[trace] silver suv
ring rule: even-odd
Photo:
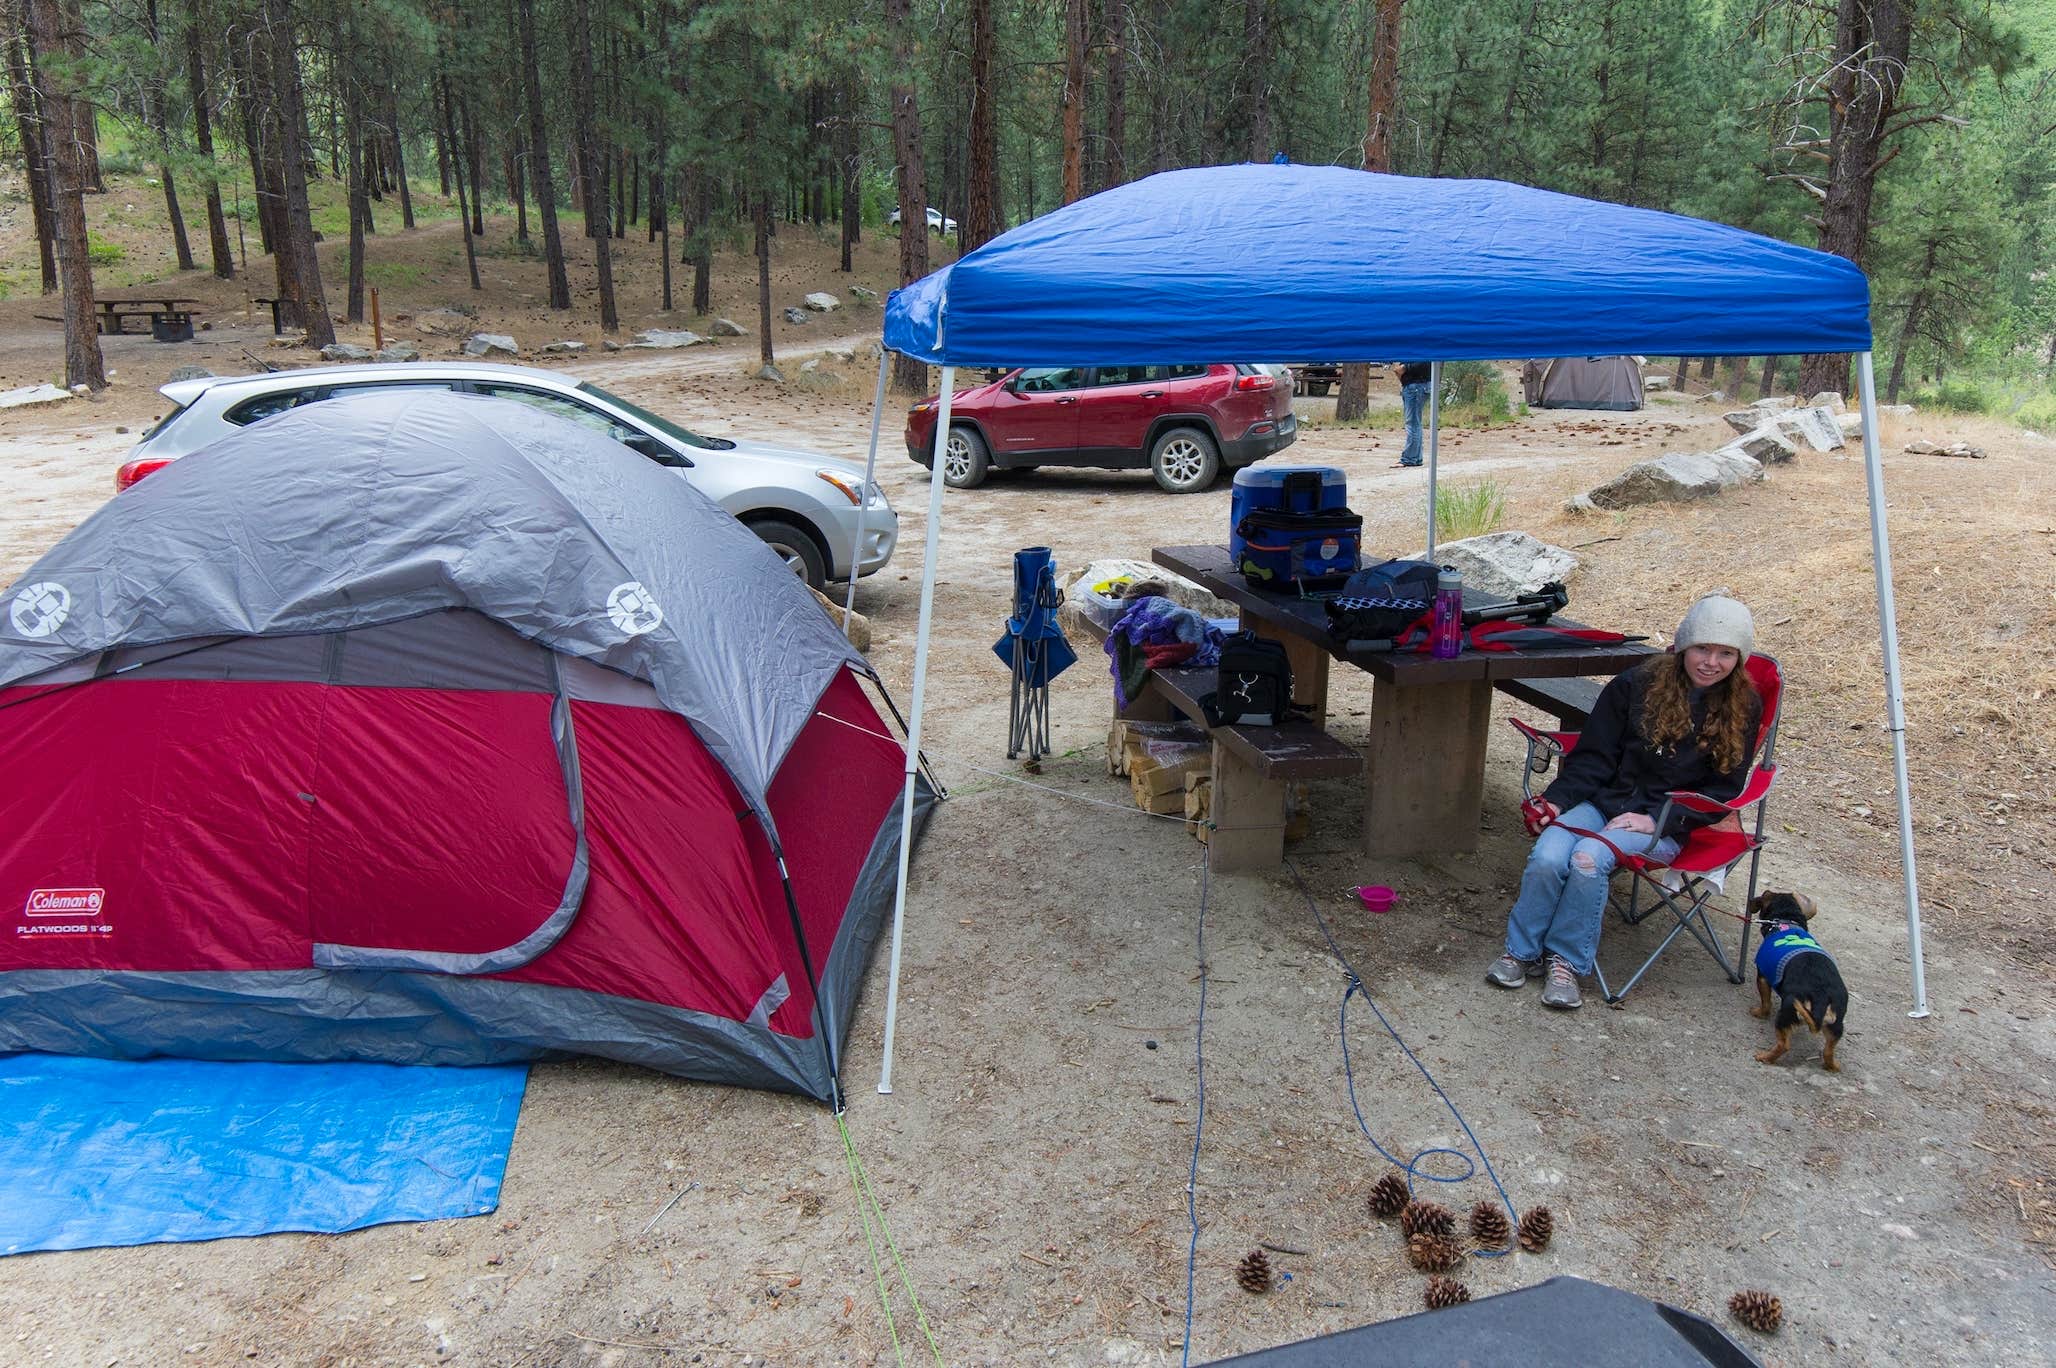
[[[827,581],[874,574],[888,563],[897,542],[898,518],[880,487],[864,482],[860,466],[816,453],[698,434],[592,384],[531,367],[462,363],[411,363],[303,368],[242,377],[212,377],[175,381],[159,389],[174,408],[145,434],[115,478],[120,491],[163,465],[272,414],[343,395],[409,388],[446,389],[514,400],[598,430],[660,464],[676,468],[697,488],[770,544],[807,583],[818,589]],[[860,508],[863,546],[856,548]]]

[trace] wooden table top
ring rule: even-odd
[[[1404,685],[1507,679],[1615,675],[1637,664],[1655,649],[1645,644],[1589,645],[1492,651],[1466,650],[1455,659],[1440,660],[1425,652],[1347,652],[1328,636],[1325,606],[1320,599],[1275,593],[1253,587],[1233,566],[1227,547],[1218,545],[1155,547],[1152,561],[1201,585],[1263,623],[1323,648],[1334,658],[1359,667],[1377,678]],[[1506,600],[1468,590],[1464,598],[1469,608],[1492,606]],[[1586,625],[1560,615],[1550,619],[1555,626],[1578,627]]]
[[[167,311],[174,311],[177,305],[200,302],[197,297],[183,297],[160,295],[123,297],[100,296],[95,299],[96,306],[104,308],[109,306],[151,304],[162,304]]]

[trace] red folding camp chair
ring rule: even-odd
[[[1746,856],[1750,866],[1745,908],[1755,898],[1768,794],[1776,775],[1774,751],[1782,693],[1782,676],[1774,657],[1754,653],[1744,665],[1763,702],[1752,767],[1741,794],[1727,803],[1684,790],[1669,793],[1655,821],[1662,831],[1675,805],[1702,814],[1723,813],[1721,821],[1691,830],[1676,855],[1666,863],[1647,856],[1621,856],[1616,872],[1630,875],[1628,902],[1611,901],[1627,925],[1637,925],[1661,909],[1669,910],[1677,923],[1616,993],[1595,958],[1595,973],[1606,1001],[1617,1006],[1682,932],[1689,932],[1721,966],[1732,983],[1743,983],[1751,925],[1746,913],[1732,913],[1710,906],[1728,875]],[[1579,732],[1541,730],[1518,719],[1509,719],[1528,741],[1522,784],[1524,797],[1534,798],[1533,781],[1578,743]],[[1713,914],[1734,916],[1742,922],[1737,955],[1730,961],[1709,917]],[[1754,830],[1744,830],[1742,815],[1754,807]]]

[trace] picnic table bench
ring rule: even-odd
[[[1210,726],[1201,699],[1215,688],[1217,672],[1209,666],[1153,670],[1142,688],[1116,716],[1127,721],[1168,721],[1183,717],[1207,732],[1211,746],[1210,866],[1221,872],[1275,867],[1283,860],[1287,782],[1358,775],[1363,766],[1362,754],[1315,723],[1297,722],[1266,726],[1235,724]],[[1086,632],[1102,643],[1110,635],[1104,626],[1080,615]]]
[[[101,335],[125,335],[125,321],[134,318],[149,317],[153,340],[164,342],[189,341],[193,335],[193,317],[199,311],[188,307],[199,301],[189,297],[164,296],[120,297],[104,296],[95,300],[97,329]]]

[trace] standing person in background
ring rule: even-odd
[[[1423,464],[1423,415],[1428,404],[1432,372],[1431,363],[1423,361],[1397,362],[1406,426],[1406,441],[1402,456],[1396,468],[1420,468]]]

